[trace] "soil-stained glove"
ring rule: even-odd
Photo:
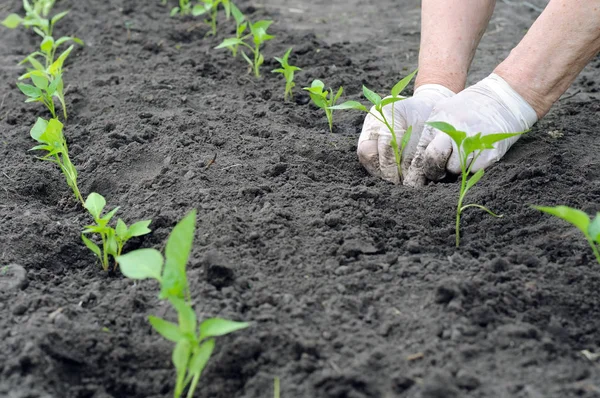
[[[464,90],[451,98],[438,102],[428,118],[429,122],[439,121],[451,124],[458,130],[464,131],[471,135],[479,133],[485,134],[522,132],[531,128],[537,120],[536,112],[509,84],[496,74],[492,74],[475,85]],[[411,186],[423,186],[427,179],[435,181],[442,179],[447,171],[454,174],[461,174],[460,163],[456,146],[449,136],[429,126],[425,126],[410,167],[405,176],[404,184]],[[472,172],[485,168],[502,158],[520,136],[515,137],[495,143],[493,150],[485,150],[472,166]]]
[[[393,103],[383,108],[387,120],[392,124],[392,106],[393,108],[395,130],[398,142],[400,142],[407,128],[412,125],[412,135],[404,151],[402,159],[402,174],[405,175],[411,163],[425,123],[435,105],[439,101],[454,95],[452,91],[443,86],[436,84],[426,84],[415,90],[413,97]],[[390,144],[392,137],[389,129],[372,115],[368,114],[365,119],[359,140],[357,151],[360,162],[370,174],[398,184],[400,180],[393,150]],[[372,107],[371,112],[378,114]]]

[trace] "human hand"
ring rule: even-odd
[[[401,168],[404,176],[411,164],[425,122],[436,103],[441,100],[451,97],[454,93],[441,85],[433,84],[427,84],[416,89],[413,97],[390,104],[383,108],[386,118],[391,124],[393,108],[395,133],[399,143],[408,127],[412,125],[412,135],[403,153]],[[359,140],[357,151],[360,162],[370,174],[398,184],[400,180],[393,150],[391,146],[392,135],[387,127],[372,115],[368,114],[365,119]]]
[[[464,90],[455,96],[441,101],[436,104],[427,121],[432,122],[445,122],[470,135],[479,133],[485,134],[521,132],[530,129],[537,120],[536,112],[527,102],[498,75],[492,74],[477,84]],[[448,135],[430,126],[425,126],[421,135],[411,164],[405,176],[404,184],[415,187],[424,185],[427,180],[437,181],[443,178],[447,172],[454,174],[461,174],[460,162],[456,145]],[[484,151],[476,160],[470,171],[475,172],[486,167],[499,160],[517,140],[518,136],[495,143],[495,149]]]

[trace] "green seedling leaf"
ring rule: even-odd
[[[363,85],[363,95],[374,105],[378,106],[381,104],[382,100],[381,96],[380,96],[374,92]],[[352,109],[358,109],[356,108],[349,108]]]
[[[135,223],[130,226],[127,234],[127,238],[142,236],[147,234],[151,232],[152,231],[148,228],[149,224],[150,226],[151,220],[143,220],[145,221],[140,221]]]
[[[190,358],[191,348],[190,343],[185,339],[183,339],[178,341],[173,352],[172,359],[174,365],[177,371],[178,375],[182,373],[185,374],[188,364]]]
[[[45,71],[45,69],[43,65],[32,55],[31,55],[25,59],[32,65],[35,70],[41,71]]]
[[[194,236],[196,217],[196,211],[193,210],[175,226],[168,239],[165,250],[165,255],[166,259],[162,287],[161,298],[172,297],[182,297],[187,288],[187,280],[185,274],[186,265],[191,249]]]
[[[485,145],[487,149],[492,149],[494,144],[500,141],[507,139],[524,134],[526,131],[522,132],[512,133],[500,133],[485,135],[482,136],[480,140]]]
[[[419,69],[417,69],[402,79],[392,88],[391,93],[392,97],[398,97],[398,96],[406,87],[412,80],[416,74],[418,70]]]
[[[174,297],[170,297],[169,300],[174,307],[178,313],[179,322],[179,326],[182,333],[194,336],[196,332],[196,325],[197,323],[196,316],[191,306],[181,299]]]
[[[50,36],[45,36],[43,40],[40,45],[40,49],[44,52],[49,52],[53,49],[54,43],[54,39]]]
[[[588,236],[588,232],[590,225],[590,219],[588,215],[583,211],[565,206],[548,207],[542,206],[532,206],[536,209],[559,218],[570,223],[579,229],[584,235]]]
[[[215,339],[208,339],[201,344],[193,356],[190,362],[189,366],[189,370],[192,375],[201,374],[209,360],[211,356],[214,349],[215,343]]]
[[[99,220],[101,215],[102,211],[106,205],[106,201],[104,197],[99,194],[93,191],[87,198],[85,202],[84,207],[88,210],[95,220]]]
[[[484,174],[484,170],[482,169],[480,169],[468,180],[465,191],[467,191],[473,187],[483,176]]]
[[[46,76],[41,76],[33,74],[31,76],[32,83],[33,82],[36,87],[42,90],[46,90],[48,87],[48,80]]]
[[[90,249],[98,258],[102,258],[102,256],[100,248],[94,243],[90,240],[84,235],[82,234],[81,236],[82,240],[88,249]]]
[[[238,38],[229,38],[224,40],[222,40],[224,41],[217,46],[216,45],[215,49],[229,48],[243,43],[243,40],[242,40]]]
[[[597,243],[600,243],[600,213],[597,213],[596,217],[592,220],[588,228],[588,233],[593,241]]]
[[[445,122],[426,122],[425,124],[430,126],[445,133],[450,136],[452,140],[456,143],[459,148],[462,143],[467,136],[466,132],[458,131],[451,125]]]
[[[184,334],[180,331],[179,326],[173,323],[154,316],[149,316],[149,321],[155,330],[162,336],[166,339],[173,342],[177,343],[180,341],[185,340]]]
[[[243,14],[235,4],[231,3],[230,2],[231,13],[233,16],[237,26],[239,26],[244,22],[245,18]]]
[[[38,88],[34,86],[26,84],[17,83],[18,88],[20,89],[22,93],[31,98],[38,98],[42,96],[42,91]]]
[[[18,27],[23,22],[23,18],[18,15],[13,13],[9,15],[2,21],[2,25],[10,29],[14,29]]]
[[[341,104],[335,106],[329,107],[329,109],[336,110],[343,110],[352,109],[359,110],[364,112],[368,112],[368,109],[358,101],[348,101]]]
[[[220,318],[212,318],[206,320],[201,323],[200,328],[200,333],[199,340],[211,337],[216,337],[221,336],[249,327],[250,325],[249,323],[232,321]]]
[[[48,123],[47,121],[41,118],[38,118],[36,122],[30,131],[30,134],[32,138],[38,142],[43,142],[41,138],[43,134],[46,130]]]
[[[70,11],[65,11],[60,13],[59,13],[54,16],[51,20],[51,24],[53,25],[55,24],[60,20],[66,16],[69,12]]]
[[[127,238],[127,234],[128,230],[127,226],[123,220],[119,218],[116,223],[115,232],[118,238],[122,239],[122,240]]]
[[[160,252],[154,249],[146,248],[148,249],[138,249],[117,257],[117,263],[118,261],[122,273],[128,278],[138,280],[152,278],[161,281],[161,273],[163,265],[163,258]]]

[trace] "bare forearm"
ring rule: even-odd
[[[507,59],[496,68],[495,72],[507,81],[536,111],[537,115],[541,118],[567,89],[581,71],[600,50],[600,0],[551,0],[547,7],[520,43],[510,54]]]
[[[456,93],[464,89],[468,70],[474,57],[475,51],[492,15],[496,0],[422,0],[421,39],[419,61],[419,71],[416,81],[416,87],[426,84],[442,84]]]

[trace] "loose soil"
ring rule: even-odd
[[[232,31],[222,20],[218,37],[203,39],[208,29],[196,18],[172,18],[158,0],[61,1],[56,8],[73,10],[56,28],[62,34],[76,34],[88,43],[73,53],[66,73],[69,119],[65,130],[84,194],[99,191],[127,222],[151,218],[153,233],[128,247],[161,247],[175,223],[192,208],[199,209],[198,228],[189,270],[194,304],[199,318],[217,316],[252,322],[252,328],[220,339],[196,397],[271,397],[274,377],[281,378],[282,398],[503,397],[600,397],[600,368],[580,351],[600,352],[600,272],[588,246],[576,230],[527,206],[531,204],[568,204],[592,213],[600,210],[599,113],[600,59],[594,60],[554,109],[499,162],[473,190],[470,199],[506,215],[498,220],[473,210],[464,215],[462,248],[454,249],[453,213],[458,187],[454,180],[414,190],[373,179],[359,166],[355,151],[363,116],[352,112],[336,112],[334,134],[329,133],[323,112],[311,106],[299,89],[319,77],[335,88],[343,84],[347,99],[359,99],[362,83],[383,92],[417,65],[419,5],[413,2],[381,1],[270,0],[269,4],[239,1],[242,10],[253,18],[273,18],[275,39],[266,46],[267,61],[260,81],[247,74],[246,64],[212,48]],[[175,376],[170,360],[171,345],[151,330],[147,315],[173,317],[172,309],[157,300],[157,285],[105,274],[80,240],[80,230],[90,219],[74,200],[57,168],[34,157],[29,131],[37,116],[47,116],[39,104],[26,104],[13,83],[23,70],[15,64],[36,47],[37,38],[29,32],[0,30],[0,158],[0,266],[0,287],[0,396],[13,398],[170,397]],[[519,40],[545,3],[500,2],[473,66],[471,82],[486,76]],[[283,103],[283,79],[268,72],[276,66],[272,58],[294,45],[293,63],[301,66],[295,102]],[[20,11],[19,0],[4,0],[0,15]]]

